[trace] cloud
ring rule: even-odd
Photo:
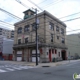
[[[64,16],[72,14],[80,11],[79,6],[80,8],[80,0],[57,0],[61,2],[57,2],[56,0],[45,0],[47,1],[41,0],[30,0],[32,1],[37,4],[39,4],[37,5],[41,7],[41,8],[46,10],[55,16],[59,18]],[[14,0],[0,0],[0,8],[4,9],[9,12],[21,18],[23,18],[24,14],[22,13],[29,8],[27,8],[25,7],[20,4]],[[18,21],[17,19],[13,18],[6,14],[0,11],[0,20],[2,20],[10,23],[13,24]],[[68,22],[65,22],[69,28],[70,27],[72,29],[77,29],[80,27],[75,25],[80,25],[80,20],[79,22],[80,19],[77,20],[72,21]],[[32,7],[36,8],[36,6],[35,6],[27,0],[19,0],[21,1],[25,4],[31,8]],[[79,17],[80,14],[77,15],[68,17],[66,17],[63,19],[61,19],[62,21],[73,18]],[[45,5],[47,5],[49,6],[45,8]],[[43,2],[40,4],[38,3]],[[69,30],[68,27],[67,30]],[[54,3],[55,2],[57,3]]]

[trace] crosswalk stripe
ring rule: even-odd
[[[13,67],[12,66],[13,69],[22,70],[21,68]]]
[[[15,70],[10,68],[6,68],[6,69],[11,71],[15,71]]]
[[[28,66],[16,65],[11,65],[13,64],[9,65],[8,64],[6,65],[2,66],[4,65],[0,66],[0,73],[13,71],[21,70],[25,69],[36,68],[32,66]]]
[[[7,71],[0,69],[0,72],[7,72]]]

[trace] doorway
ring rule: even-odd
[[[62,60],[66,60],[66,51],[64,50],[61,51],[62,59]]]
[[[51,62],[52,61],[51,54],[51,49],[49,49],[49,61]]]

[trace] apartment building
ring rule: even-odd
[[[3,29],[5,28],[0,28],[0,35],[5,36],[7,38],[14,38],[14,31],[13,30]]]
[[[0,56],[0,60],[4,59],[5,60],[12,60],[13,52],[13,46],[14,40],[10,39],[8,39],[5,37],[1,35],[0,36],[0,54],[1,52]]]
[[[70,34],[66,36],[67,40],[68,52],[68,56],[72,57],[70,58],[75,58],[79,56],[80,58],[80,33],[75,33],[77,34]]]
[[[48,12],[46,11],[44,11],[38,14],[37,15],[37,19],[39,23],[38,25],[37,23],[38,29],[37,27],[38,35],[38,54],[37,52],[38,56],[38,62],[52,62],[54,58],[60,58],[64,60],[68,59],[67,58],[67,53],[66,38],[65,39],[66,31],[66,24],[61,21],[57,18]],[[20,61],[35,62],[36,60],[36,39],[35,24],[36,24],[35,21],[35,12],[29,9],[30,10],[25,11],[24,14],[24,19],[21,21],[14,24],[15,28],[14,39],[14,45],[13,47],[14,51],[13,56],[13,60]]]

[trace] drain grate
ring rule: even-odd
[[[43,74],[51,74],[51,72],[46,72]]]
[[[41,66],[44,67],[51,67],[49,66]]]

